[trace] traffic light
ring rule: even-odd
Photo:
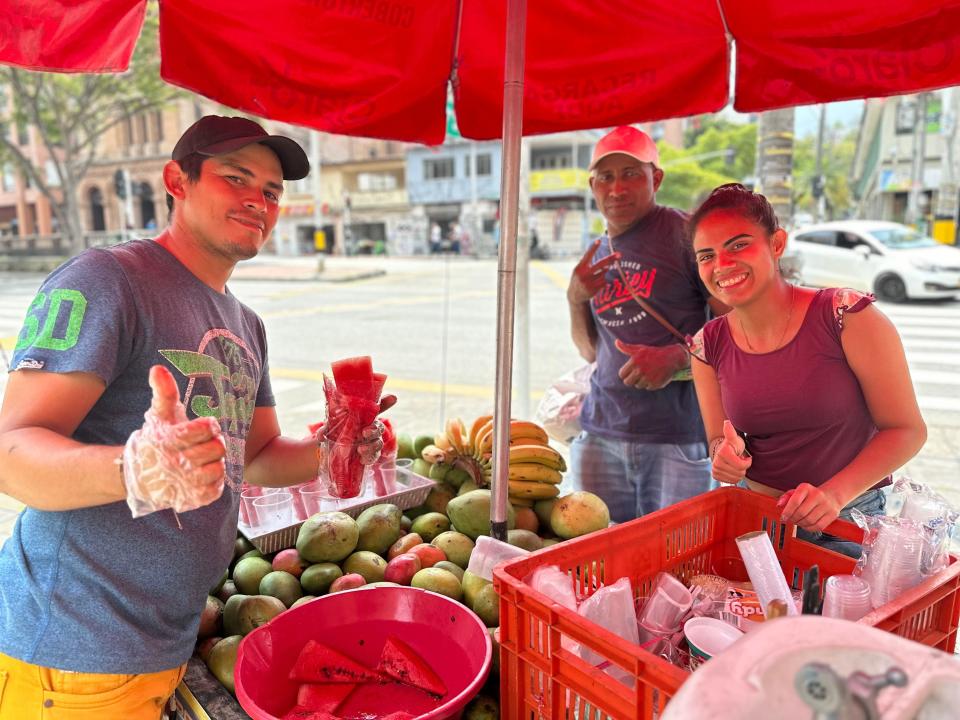
[[[126,182],[124,169],[117,169],[114,174],[114,183],[116,195],[121,199],[126,199]]]
[[[824,193],[825,178],[821,175],[811,177],[811,193],[814,199],[819,199]]]

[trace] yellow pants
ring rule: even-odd
[[[77,673],[48,668],[23,662],[0,653],[0,720],[159,720],[167,702],[184,675],[186,666],[155,673],[133,675],[113,674]]]

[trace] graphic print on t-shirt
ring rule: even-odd
[[[612,269],[607,283],[592,299],[594,308],[601,323],[611,329],[639,322],[647,315],[633,298],[630,289],[644,300],[650,298],[657,272],[656,268],[650,268],[638,262],[629,260],[621,260],[619,264],[629,285],[625,285],[619,273]]]
[[[190,380],[183,401],[190,417],[217,417],[224,432],[227,445],[227,463],[243,466],[245,441],[254,412],[261,368],[256,356],[239,337],[224,329],[211,329],[205,334],[196,352],[180,350],[161,350],[160,354]]]

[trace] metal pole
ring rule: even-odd
[[[816,155],[815,182],[818,183],[819,191],[815,198],[815,218],[816,222],[820,222],[824,220],[826,203],[825,192],[825,180],[823,170],[823,150],[826,121],[826,104],[821,104],[820,109],[819,125],[816,148]]]
[[[478,205],[477,153],[475,140],[469,140],[470,183],[470,194],[471,194],[469,223],[465,224],[471,236],[471,252],[474,254],[479,246],[481,231],[481,224],[479,220]],[[461,247],[461,253],[465,249]]]
[[[133,214],[133,201],[131,177],[129,171],[124,168],[123,175],[125,192],[124,207],[124,240],[129,239],[134,223]]]
[[[926,137],[927,93],[921,93],[917,96],[914,133],[914,154],[911,175],[911,185],[908,197],[908,224],[916,226],[918,230],[924,231],[920,224],[921,219],[919,201],[924,184],[925,143]]]
[[[529,202],[529,143],[521,143],[521,153],[518,189],[518,225],[516,258],[515,321],[515,341],[513,354],[515,365],[513,384],[516,396],[514,415],[522,419],[529,419],[531,415],[530,408],[530,301],[529,297],[530,263],[530,244],[531,240]]]
[[[502,541],[506,540],[507,522],[509,443],[510,430],[516,260],[519,198],[519,176],[521,153],[526,14],[526,0],[508,0],[507,9],[502,153],[501,200],[501,236],[498,266],[498,301],[497,358],[495,388],[493,480],[491,510],[491,537]]]

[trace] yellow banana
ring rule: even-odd
[[[447,456],[446,451],[435,445],[428,445],[422,449],[421,455],[423,459],[432,464],[445,461]]]
[[[446,452],[454,449],[454,446],[447,432],[440,432],[435,435],[433,445]]]
[[[509,495],[515,497],[535,499],[544,499],[557,497],[560,491],[558,486],[539,482],[533,482],[518,480],[509,480]]]
[[[564,458],[552,447],[540,445],[512,445],[509,451],[510,463],[518,462],[531,463],[537,463],[551,467],[562,472],[566,470],[566,464]]]
[[[472,425],[468,434],[468,451],[473,452],[476,447],[479,434],[488,424],[492,423],[493,415],[485,415],[476,419]]]
[[[538,463],[511,463],[509,466],[509,479],[514,480],[544,483],[559,485],[562,481],[562,474],[557,470]]]
[[[461,425],[458,419],[451,419],[446,422],[445,431],[448,438],[449,438],[454,450],[459,454],[464,454],[464,444],[461,432]]]
[[[536,499],[530,498],[525,498],[519,497],[512,495],[508,495],[509,501],[514,507],[533,507]]]
[[[511,439],[529,438],[538,442],[536,444],[547,445],[549,441],[548,435],[544,429],[536,423],[529,421],[511,420],[510,435]]]

